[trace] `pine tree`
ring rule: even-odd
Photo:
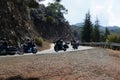
[[[100,28],[99,21],[100,20],[96,19],[93,31],[92,38],[93,36],[92,41],[97,42],[101,41],[100,40],[100,33],[99,26]]]
[[[88,12],[86,15],[83,27],[82,34],[82,38],[81,36],[82,42],[90,42],[91,41],[92,29],[92,25],[90,13]]]
[[[104,40],[106,41],[108,35],[110,35],[110,32],[106,26],[104,36]]]

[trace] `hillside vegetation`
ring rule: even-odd
[[[65,10],[65,8],[57,2],[49,5],[48,7],[43,6],[45,5],[40,5],[34,0],[0,0],[1,1],[0,4],[0,38],[6,37],[9,40],[10,44],[16,45],[17,46],[18,44],[23,42],[26,37],[28,37],[34,39],[36,37],[41,37],[45,40],[52,40],[59,36],[64,36],[71,37],[71,31],[69,27],[69,23],[66,22],[64,18],[63,13],[62,14],[60,9],[60,11],[54,12],[54,11],[58,10],[59,6],[62,6],[63,8],[62,10]]]
[[[32,9],[31,12],[31,16],[34,23],[38,32],[40,32],[40,36],[41,36],[46,39],[53,40],[58,37],[58,36],[63,38],[66,39],[70,39],[72,35],[69,23],[66,21],[63,15],[63,14],[67,13],[67,11],[64,7],[64,6],[57,2],[49,4],[46,8],[44,5],[39,5],[41,6],[37,9]]]

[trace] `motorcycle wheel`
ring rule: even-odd
[[[58,47],[56,46],[55,45],[54,49],[57,53],[58,51]]]
[[[66,51],[66,48],[62,49],[65,51]]]
[[[37,49],[34,48],[32,51],[33,54],[36,54],[37,53]]]

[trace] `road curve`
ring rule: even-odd
[[[68,51],[64,51],[62,50],[58,52],[55,52],[54,49],[54,44],[51,44],[51,48],[46,50],[40,51],[37,52],[36,55],[39,54],[55,54],[64,52],[68,52],[81,50],[85,50],[92,49],[94,47],[81,46],[78,47],[78,49],[73,49],[71,45],[67,45],[70,47],[66,50]],[[12,55],[0,56],[1,57],[9,57],[22,56],[29,55],[33,55],[33,53],[25,53],[24,55],[20,55],[16,54],[17,55]]]
[[[63,51],[63,50],[56,52],[54,50],[54,44],[51,44],[51,48],[47,50],[40,51],[36,54],[48,54],[52,53],[56,54],[57,53],[67,52],[74,51],[83,50],[92,49],[94,47],[81,46],[78,47],[78,49],[73,49],[71,45],[67,45],[70,47],[66,50],[68,51]]]

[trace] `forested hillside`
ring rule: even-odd
[[[32,9],[31,12],[31,16],[33,21],[35,25],[37,30],[38,30],[39,33],[40,31],[40,36],[41,36],[46,39],[50,39],[51,40],[57,38],[58,36],[63,38],[66,39],[70,39],[72,35],[69,23],[66,21],[63,15],[65,13],[67,13],[67,11],[64,7],[64,6],[57,2],[49,4],[46,8],[45,6],[41,4],[39,8],[37,9]]]

